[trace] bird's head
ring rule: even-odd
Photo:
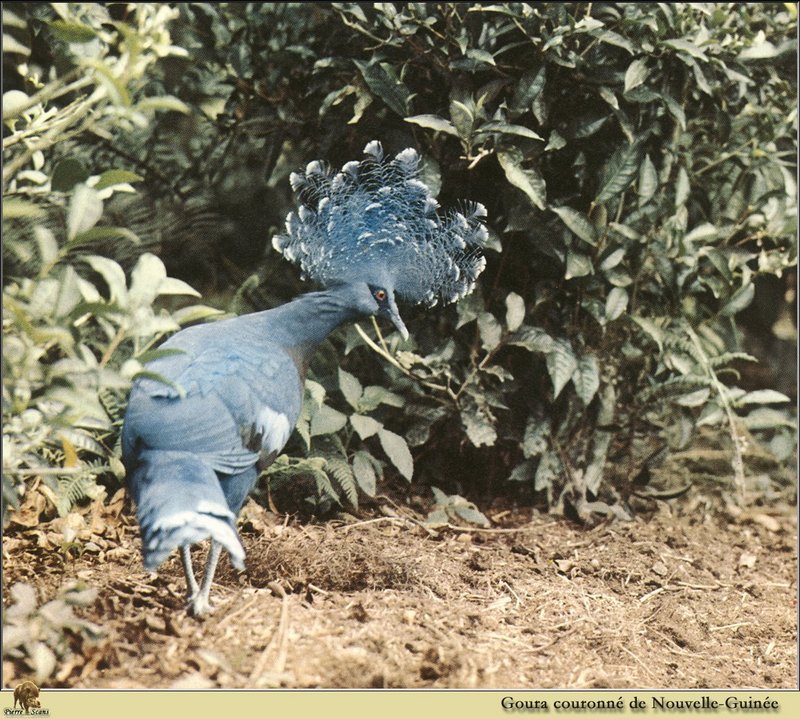
[[[408,339],[409,335],[408,331],[399,313],[393,290],[387,288],[379,285],[368,284],[371,296],[377,308],[373,314],[380,316],[385,317],[391,321],[400,333],[404,340]]]
[[[354,309],[361,315],[383,317],[390,320],[404,339],[408,339],[409,333],[400,315],[396,300],[394,291],[390,283],[384,280],[369,280],[352,285],[353,296],[351,300]]]
[[[298,209],[287,216],[285,232],[273,237],[273,247],[287,259],[300,265],[303,277],[317,281],[324,286],[343,285],[360,288],[357,297],[351,298],[354,309],[364,316],[375,315],[389,318],[405,338],[408,334],[397,308],[397,301],[432,306],[456,301],[471,292],[486,263],[480,251],[488,236],[484,221],[487,210],[478,203],[462,203],[461,210],[438,213],[438,203],[420,177],[420,158],[415,150],[408,148],[387,159],[379,142],[373,141],[364,148],[364,159],[347,163],[336,173],[320,161],[309,162],[304,171],[291,173],[290,182],[300,202]]]

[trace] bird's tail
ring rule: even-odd
[[[138,462],[129,475],[129,484],[137,504],[137,515],[142,530],[144,564],[147,569],[155,570],[175,548],[187,544],[197,543],[209,537],[223,546],[229,554],[233,565],[241,570],[244,566],[244,551],[236,529],[235,516],[229,509],[217,476],[213,469],[198,456],[186,452],[153,450],[144,450],[137,458]]]

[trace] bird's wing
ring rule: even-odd
[[[226,341],[218,334],[212,342],[197,348],[191,341],[184,343],[183,353],[161,357],[148,365],[149,370],[167,379],[168,383],[149,378],[139,379],[131,393],[125,423],[123,446],[126,455],[134,456],[138,442],[149,448],[192,452],[204,458],[215,470],[224,474],[234,474],[252,466],[261,455],[279,451],[287,441],[299,414],[302,388],[296,365],[287,353],[274,345],[254,345]]]

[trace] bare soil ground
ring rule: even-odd
[[[96,598],[76,614],[100,626],[105,636],[90,641],[81,630],[65,630],[55,670],[44,686],[97,687],[657,687],[661,688],[734,687],[792,688],[797,683],[797,531],[794,508],[723,509],[699,498],[661,504],[630,522],[605,523],[588,530],[559,519],[514,511],[494,512],[495,530],[426,529],[410,520],[384,517],[352,523],[306,524],[270,513],[250,501],[239,524],[247,552],[248,572],[237,572],[223,559],[211,597],[217,611],[203,622],[186,615],[182,571],[176,555],[154,576],[141,569],[138,530],[119,497],[45,524],[34,522],[43,502],[33,491],[6,531],[3,544],[4,612],[11,600],[9,588],[18,583],[31,584],[40,603],[51,601],[65,583],[76,579],[98,590]],[[25,658],[4,660],[3,684],[9,687],[32,675]]]

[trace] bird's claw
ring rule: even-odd
[[[192,616],[199,618],[203,618],[213,613],[213,609],[210,604],[208,596],[201,592],[197,592],[188,598],[187,609]]]

